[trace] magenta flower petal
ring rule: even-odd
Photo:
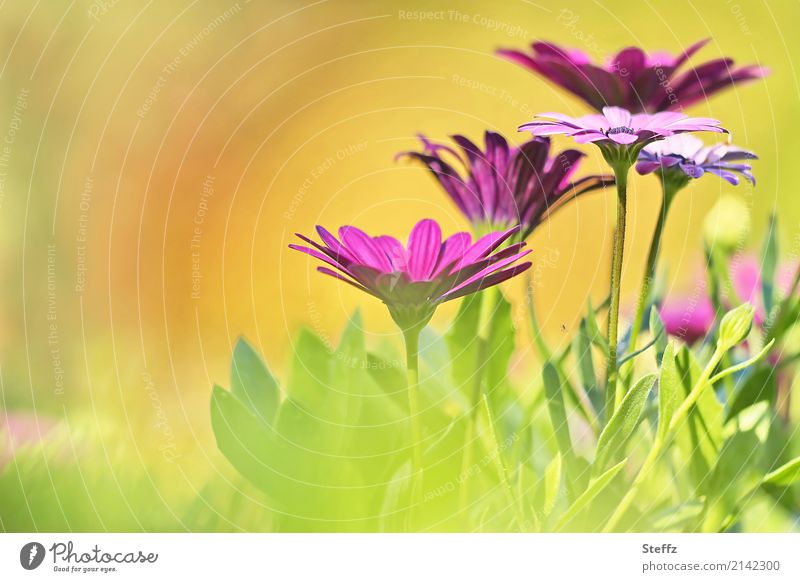
[[[677,56],[662,52],[648,54],[636,46],[625,48],[604,63],[595,63],[583,52],[563,48],[551,43],[533,42],[530,52],[507,49],[498,50],[498,54],[549,80],[556,85],[572,93],[598,111],[607,106],[618,106],[635,113],[684,109],[690,105],[732,86],[764,77],[769,71],[759,66],[736,67],[732,59],[722,58],[680,70],[709,40],[700,40]]]
[[[522,241],[503,248],[499,247],[519,230],[519,226],[486,235],[472,245],[469,233],[456,233],[443,242],[439,225],[434,220],[421,220],[412,230],[408,240],[408,247],[404,249],[399,241],[389,236],[372,237],[353,227],[343,227],[340,231],[346,247],[325,229],[318,227],[324,244],[311,242],[311,246],[289,245],[292,249],[305,253],[322,261],[335,269],[324,266],[317,267],[320,272],[347,283],[380,299],[386,304],[394,320],[403,330],[426,325],[439,304],[497,284],[529,268],[531,263],[513,264],[528,253]],[[352,260],[341,255],[345,252],[352,256]],[[303,241],[310,241],[305,236],[298,235]]]
[[[342,241],[350,253],[360,262],[383,272],[391,272],[392,267],[388,259],[379,244],[359,229],[351,226],[344,226],[339,229],[339,234]]]
[[[442,246],[440,226],[434,221],[427,219],[419,222],[411,231],[408,241],[408,252],[409,256],[408,271],[412,279],[417,281],[428,280],[436,264]]]
[[[594,176],[574,182],[569,179],[579,167],[583,154],[574,150],[552,153],[549,139],[537,137],[518,147],[511,147],[501,134],[487,131],[484,138],[485,145],[483,150],[470,140],[460,135],[451,136],[461,152],[447,146],[434,144],[424,136],[420,138],[424,151],[400,154],[422,162],[463,214],[470,220],[477,230],[500,229],[516,224],[521,224],[521,237],[526,238],[562,202],[613,183],[612,176]],[[563,132],[560,123],[578,123],[567,116],[552,114],[560,122],[553,125],[555,134]],[[542,136],[547,133],[546,129],[539,132]]]

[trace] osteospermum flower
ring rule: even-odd
[[[685,176],[695,179],[702,177],[706,172],[719,176],[733,185],[738,185],[740,181],[738,173],[753,185],[755,180],[751,172],[752,168],[749,164],[739,162],[758,158],[753,152],[725,144],[716,144],[708,147],[698,138],[692,135],[678,135],[646,146],[640,153],[636,166],[637,172],[644,175],[658,170],[669,173],[674,173],[678,177]]]
[[[528,269],[532,263],[513,264],[531,251],[522,249],[526,244],[522,242],[499,247],[519,230],[519,226],[486,235],[473,243],[469,233],[463,232],[455,234],[443,241],[439,225],[434,220],[426,219],[417,223],[410,233],[406,247],[390,235],[373,237],[350,225],[339,228],[339,239],[320,226],[316,229],[322,240],[320,244],[300,234],[296,235],[311,246],[288,245],[293,249],[306,253],[328,264],[332,269],[322,266],[318,267],[319,271],[348,283],[382,300],[401,330],[419,329],[428,323],[438,304],[461,297],[498,284]]]
[[[718,120],[710,118],[689,117],[679,112],[664,112],[652,114],[639,113],[633,114],[619,107],[604,107],[601,114],[592,114],[575,118],[557,113],[543,113],[536,117],[550,118],[550,120],[536,120],[520,126],[519,131],[528,131],[537,136],[555,135],[559,134],[573,137],[578,143],[588,143],[593,142],[599,145],[644,145],[658,139],[687,132],[699,131],[726,132],[721,126]]]
[[[524,240],[549,215],[566,202],[579,195],[614,183],[611,176],[587,176],[574,181],[571,179],[585,154],[573,149],[566,150],[550,155],[551,145],[548,138],[535,138],[517,147],[510,146],[504,136],[487,130],[484,137],[485,145],[483,149],[461,134],[452,136],[460,151],[446,145],[435,144],[421,135],[422,152],[407,152],[400,154],[417,159],[426,165],[435,178],[461,211],[470,221],[478,232],[504,229],[516,224],[521,224],[520,238]]]
[[[636,47],[625,48],[604,63],[593,64],[590,57],[581,51],[562,48],[549,42],[534,42],[530,53],[509,49],[500,49],[498,54],[544,77],[553,83],[577,96],[598,111],[607,106],[621,106],[633,112],[657,112],[685,108],[733,85],[764,77],[769,71],[759,66],[736,67],[732,58],[719,58],[679,71],[692,56],[710,40],[706,39],[695,43],[678,56],[662,52],[648,54]]]

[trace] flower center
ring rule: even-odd
[[[622,133],[631,134],[635,134],[635,132],[632,128],[625,126],[620,126],[618,127],[611,128],[607,131],[607,135],[610,135]]]

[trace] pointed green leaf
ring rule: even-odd
[[[756,403],[762,401],[774,402],[776,395],[776,383],[775,370],[771,367],[761,367],[748,376],[741,384],[733,395],[729,402],[726,412],[725,419],[726,422],[738,415],[742,411]]]
[[[240,336],[234,349],[231,367],[231,391],[239,400],[250,408],[263,422],[270,424],[274,419],[280,397],[278,385],[276,381],[269,371],[265,363],[248,342]]]
[[[452,364],[452,374],[457,387],[467,394],[471,394],[472,387],[475,381],[474,377],[478,360],[478,352],[480,339],[478,335],[482,301],[485,293],[477,293],[463,298],[451,327],[445,336]]]
[[[515,329],[511,305],[497,289],[490,290],[495,297],[492,308],[488,316],[490,318],[486,356],[486,370],[485,374],[487,385],[487,390],[490,396],[494,396],[494,391],[506,382],[508,368],[515,346]]]
[[[758,439],[752,431],[734,433],[724,444],[709,478],[705,481],[703,489],[706,496],[706,508],[702,528],[703,532],[715,532],[720,531],[728,516],[737,511],[737,505],[742,499],[742,492],[757,484],[759,479],[756,470],[758,465],[760,449]]]
[[[319,403],[329,401],[333,389],[331,382],[331,372],[332,348],[310,330],[301,327],[293,346],[294,352],[286,389],[287,396],[306,408],[311,409]],[[341,417],[340,413],[331,416]]]
[[[656,374],[651,374],[640,379],[628,392],[602,432],[598,440],[596,456],[593,466],[593,475],[598,475],[603,472],[607,465],[622,456],[626,443],[633,433],[637,426],[649,394],[656,380]]]
[[[671,421],[675,411],[683,399],[681,375],[680,374],[675,359],[675,346],[671,341],[667,346],[663,356],[659,380],[659,413],[657,433],[660,439],[666,436]]]
[[[579,379],[588,398],[596,417],[602,416],[604,401],[603,396],[598,384],[592,356],[592,342],[588,330],[585,317],[580,323],[578,332],[575,337],[573,343],[573,352],[577,364]]]
[[[557,454],[548,465],[545,470],[543,481],[544,497],[544,501],[542,509],[542,513],[545,520],[549,516],[555,506],[559,494],[562,474],[561,456]]]
[[[800,457],[796,457],[796,458],[766,475],[763,480],[766,483],[781,486],[788,486],[798,482],[800,482]]]
[[[689,473],[696,487],[706,478],[718,455],[723,442],[722,422],[724,415],[723,408],[711,386],[706,386],[685,421],[678,425],[675,436],[675,442],[689,462]],[[702,374],[702,369],[692,352],[685,346],[681,346],[675,357],[676,366],[682,387],[681,403],[699,381]]]
[[[254,412],[232,394],[218,386],[213,386],[211,402],[211,422],[218,448],[233,466],[245,477],[258,487],[266,490],[275,479],[275,475],[270,465],[270,459],[274,450],[274,432],[257,418]]]
[[[762,261],[760,266],[763,303],[767,314],[772,312],[775,299],[775,281],[778,264],[779,251],[778,247],[777,224],[776,214],[774,212],[770,218],[768,229],[765,238],[762,253]]]
[[[571,438],[566,416],[566,412],[563,398],[561,382],[557,371],[553,365],[548,362],[543,369],[543,376],[545,392],[547,400],[550,418],[559,449],[565,461],[569,462],[569,459],[573,458],[573,450]]]
[[[655,348],[656,346],[656,356],[657,362],[660,366],[663,360],[664,354],[667,348],[668,342],[668,337],[667,332],[657,308],[654,304],[650,309],[649,324],[649,328],[652,334],[656,339]]]
[[[612,481],[617,474],[622,470],[628,460],[626,458],[591,481],[588,487],[572,504],[562,516],[556,526],[556,531],[563,529],[571,520],[588,506]]]
[[[602,350],[604,354],[608,354],[608,343],[606,337],[601,331],[597,320],[597,316],[590,299],[587,306],[587,315],[586,319],[587,327],[587,332],[593,343]]]

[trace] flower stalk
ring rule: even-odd
[[[411,433],[412,453],[411,498],[410,504],[411,528],[415,525],[414,515],[416,508],[422,503],[423,474],[422,437],[419,413],[420,415],[418,390],[419,376],[419,367],[418,360],[420,328],[412,328],[403,331],[407,361],[407,393],[409,405],[409,413]]]
[[[611,418],[617,404],[618,360],[618,331],[622,270],[626,229],[628,174],[641,148],[636,146],[604,145],[601,150],[606,160],[613,169],[617,188],[617,217],[613,245],[610,284],[608,325],[607,330],[608,352],[606,376],[606,405],[605,418]]]
[[[689,181],[673,180],[662,177],[662,185],[663,191],[662,202],[657,221],[651,240],[644,274],[638,297],[636,310],[631,329],[629,348],[631,352],[635,351],[638,338],[643,322],[645,310],[648,304],[656,273],[656,268],[660,252],[664,228],[671,205],[678,191],[686,185]],[[621,401],[630,386],[633,376],[634,363],[632,359],[626,370],[624,382],[624,389],[617,397],[617,405]]]

